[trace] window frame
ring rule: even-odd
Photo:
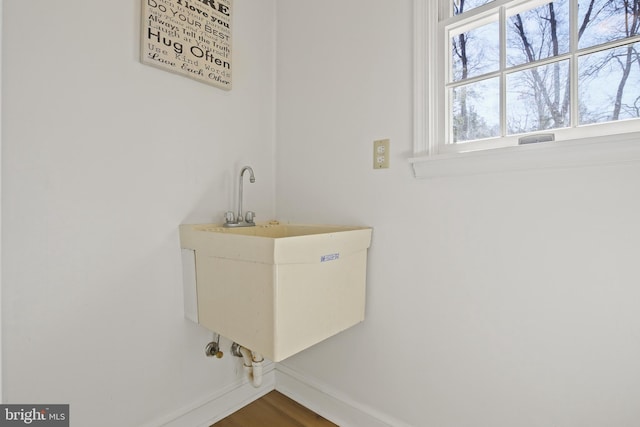
[[[447,167],[441,167],[454,159],[463,159],[464,168],[460,169],[460,165],[452,167],[457,175],[468,169],[469,174],[512,169],[519,166],[530,167],[531,162],[523,159],[536,152],[537,163],[544,167],[550,167],[566,165],[576,166],[586,163],[599,163],[594,152],[608,149],[612,152],[620,154],[620,160],[640,160],[640,119],[632,119],[523,134],[552,133],[556,136],[554,142],[532,144],[532,146],[518,146],[519,135],[500,137],[487,140],[447,145],[447,102],[445,73],[448,68],[448,27],[462,18],[456,17],[445,20],[441,19],[441,11],[450,6],[450,0],[414,0],[414,156],[410,160],[417,178],[446,174]],[[504,5],[513,5],[513,0],[496,0],[477,9],[480,14]],[[610,153],[602,153],[603,162],[613,162]],[[523,0],[518,3],[540,3],[540,0]],[[478,162],[492,165],[488,167],[473,164]],[[579,155],[581,150],[585,151],[585,156]],[[577,84],[573,82],[574,92]],[[433,58],[443,59],[436,62]]]

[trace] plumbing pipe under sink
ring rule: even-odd
[[[261,387],[262,381],[263,363],[264,359],[260,353],[254,352],[244,347],[240,346],[238,350],[241,354],[243,358],[243,364],[245,373],[249,379],[252,383],[254,387]]]

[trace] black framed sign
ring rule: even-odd
[[[222,89],[230,90],[232,86],[232,0],[142,0],[141,61],[146,64],[179,74]]]

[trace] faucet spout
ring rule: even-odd
[[[225,220],[224,227],[248,227],[255,226],[254,218],[256,213],[249,211],[243,215],[243,188],[244,174],[248,171],[250,175],[250,182],[255,183],[255,178],[253,170],[250,166],[244,166],[241,170],[239,178],[238,197],[238,211],[236,217],[232,211],[227,211],[225,214]]]
[[[247,170],[250,174],[250,182],[255,184],[255,178],[253,169],[249,166],[244,166],[240,172],[239,185],[238,205],[237,222],[240,223],[244,220],[243,209],[243,187],[244,175]]]

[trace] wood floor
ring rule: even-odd
[[[243,408],[224,419],[212,425],[211,427],[338,427],[336,424],[332,423],[292,400],[277,391],[273,391]]]

